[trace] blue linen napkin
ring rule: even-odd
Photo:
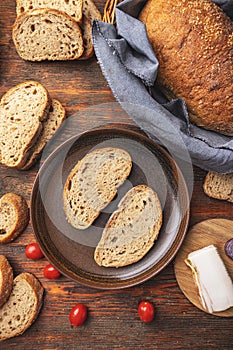
[[[93,24],[92,31],[95,53],[103,73],[116,99],[122,107],[135,122],[142,129],[153,139],[181,157],[185,155],[184,146],[187,150],[194,164],[205,170],[223,173],[233,172],[233,137],[225,136],[196,126],[189,122],[187,109],[184,101],[180,99],[169,101],[162,95],[156,84],[156,78],[158,66],[158,61],[149,43],[145,27],[137,18],[146,0],[125,0],[116,7],[116,25],[110,24],[95,20]],[[233,0],[214,0],[233,20]]]

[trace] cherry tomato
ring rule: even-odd
[[[151,322],[154,318],[155,311],[154,306],[151,302],[147,301],[141,301],[138,306],[138,313],[140,318],[142,322],[147,322],[145,323]]]
[[[59,278],[61,274],[60,273],[52,264],[49,264],[44,267],[44,277],[50,279],[57,279]]]
[[[71,309],[69,316],[69,320],[71,325],[74,326],[80,326],[83,324],[87,317],[87,308],[84,304],[78,303]]]
[[[26,246],[25,253],[28,259],[35,260],[37,260],[43,258],[44,256],[38,244],[36,243],[31,243]]]

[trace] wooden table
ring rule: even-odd
[[[217,317],[207,314],[195,307],[188,301],[179,288],[175,278],[173,261],[161,273],[141,285],[121,290],[106,291],[98,290],[80,285],[63,276],[57,281],[46,280],[43,276],[43,268],[48,262],[44,259],[35,262],[28,260],[25,256],[25,248],[27,244],[35,240],[30,222],[28,227],[20,237],[11,243],[0,246],[0,253],[6,255],[13,267],[15,275],[25,271],[33,272],[40,280],[46,290],[43,308],[37,320],[24,335],[6,341],[0,344],[0,349],[31,349],[70,349],[158,349],[233,349],[233,319]],[[0,65],[0,96],[9,88],[19,83],[29,79],[37,80],[46,86],[52,97],[59,99],[65,106],[68,118],[78,111],[78,122],[77,133],[89,129],[93,126],[113,121],[132,122],[116,103],[111,91],[105,80],[95,57],[87,61],[29,63],[19,58],[15,50],[11,36],[11,31],[15,16],[15,1],[11,0],[0,1]],[[194,167],[194,188],[191,204],[190,226],[208,218],[218,217],[232,219],[232,204],[208,198],[203,192],[202,185],[206,172],[196,167]],[[29,203],[32,186],[39,167],[39,161],[32,169],[24,172],[0,166],[0,195],[10,191],[23,195]],[[78,301],[86,304],[89,310],[89,315],[86,322],[82,327],[72,328],[68,320],[69,311]],[[156,320],[150,324],[144,324],[140,322],[137,312],[138,302],[143,299],[148,299],[156,305]],[[117,112],[112,117],[111,108],[107,105],[109,112],[105,116],[97,115],[93,119],[87,116],[87,108],[104,103],[113,104]],[[97,5],[102,12],[104,4],[103,0],[98,0]]]

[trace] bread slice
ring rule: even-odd
[[[74,19],[75,21],[80,22],[82,19],[82,0],[71,0],[73,1],[65,0],[16,0],[16,10],[17,16],[18,16],[23,13],[28,11],[40,8],[43,8],[56,9],[64,12]]]
[[[101,20],[102,18],[102,16],[94,1],[95,0],[83,0],[83,15],[85,15],[92,24],[92,22],[94,19]]]
[[[30,168],[36,161],[37,160],[48,141],[49,141],[65,119],[65,110],[64,108],[58,100],[54,99],[53,98],[48,117],[44,122],[43,120],[43,129],[37,140],[37,141],[34,145],[30,150],[30,155],[27,160],[25,164],[21,169],[22,170],[26,170]]]
[[[0,243],[6,243],[11,241],[15,239],[26,227],[29,221],[29,211],[28,206],[26,200],[22,196],[11,193],[7,193],[1,197],[0,202]]]
[[[0,307],[6,302],[12,290],[13,286],[13,272],[12,268],[7,259],[4,255],[0,255]]]
[[[84,49],[83,46],[83,42],[81,30],[77,22],[65,13],[57,10],[47,9],[39,9],[26,12],[17,17],[13,27],[12,35],[15,46],[19,56],[25,60],[33,61],[52,60],[73,60],[79,58],[82,54]]]
[[[112,148],[109,147],[105,148],[97,149],[87,154],[83,159],[79,161],[71,171],[66,181],[63,192],[64,210],[69,223],[76,228],[81,229],[85,229],[89,227],[99,215],[100,213],[109,203],[113,199],[117,192],[117,188],[123,183],[130,173],[132,165],[132,161],[129,153],[122,149],[118,148]]]
[[[94,52],[94,48],[92,40],[92,26],[90,21],[88,20],[86,16],[83,16],[82,23],[80,23],[80,25],[82,32],[84,48],[83,54],[81,55],[79,59],[82,60],[88,59],[93,56]]]
[[[136,262],[143,258],[146,253],[150,250],[158,236],[162,223],[162,208],[157,194],[149,187],[145,185],[138,185],[127,192],[119,204],[116,211],[112,213],[106,225],[101,238],[94,252],[94,259],[98,265],[108,267],[122,267]]]
[[[38,280],[35,276],[29,273],[23,273],[14,278],[13,288],[9,298],[5,304],[0,308],[0,341],[17,336],[23,333],[30,327],[37,317],[42,305],[43,299],[43,293],[44,289]]]
[[[1,163],[9,167],[13,167],[20,168],[25,163],[29,149],[35,142],[42,129],[42,121],[47,117],[50,105],[50,98],[48,92],[40,83],[33,81],[27,81],[13,87],[4,94],[0,102],[0,113],[1,117],[0,132],[0,159]]]
[[[225,174],[221,174],[212,172],[208,172],[205,178],[205,180],[203,186],[204,191],[208,196],[216,199],[225,200],[233,203],[233,173]]]

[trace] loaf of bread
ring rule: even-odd
[[[29,221],[29,211],[28,206],[26,200],[22,196],[11,193],[7,193],[1,197],[0,202],[0,243],[6,243],[11,241],[15,239],[26,227]]]
[[[132,161],[129,153],[122,149],[109,147],[105,148],[97,149],[89,153],[75,165],[68,176],[65,184],[63,193],[64,209],[68,222],[74,227],[80,229],[85,229],[89,227],[99,215],[101,211],[106,207],[115,196],[117,192],[117,188],[126,180],[130,173],[132,165]]]
[[[42,305],[43,299],[43,294],[44,290],[42,286],[38,280],[35,276],[29,273],[23,273],[14,278],[13,288],[8,300],[6,301],[0,309],[0,341],[14,337],[19,335],[23,333],[30,327],[37,317]]]
[[[17,16],[18,16],[23,13],[28,11],[40,8],[44,8],[55,9],[64,12],[74,19],[75,21],[80,22],[82,19],[82,7],[83,1],[81,0],[74,0],[70,1],[64,0],[16,0],[16,10]]]
[[[13,27],[12,35],[15,46],[19,56],[25,60],[33,61],[52,60],[73,60],[79,58],[82,54],[84,49],[83,46],[83,42],[81,30],[77,22],[65,13],[54,9],[37,9],[22,13],[21,15],[17,17]]]
[[[225,174],[221,174],[212,172],[208,172],[205,178],[205,180],[203,186],[204,191],[208,196],[216,199],[225,200],[233,203],[233,173]]]
[[[13,287],[13,272],[12,268],[7,259],[4,255],[0,255],[0,309],[2,306],[8,299]]]
[[[233,24],[230,19],[219,7],[210,0],[195,1],[183,0],[148,0],[138,18],[145,23],[150,43],[159,61],[158,82],[163,92],[170,98],[177,97],[185,99],[189,113],[190,120],[199,126],[227,135],[233,135],[233,71],[232,67],[233,57]]]
[[[21,168],[26,161],[30,147],[35,143],[42,129],[42,121],[47,118],[50,106],[50,98],[48,93],[44,86],[34,81],[28,81],[15,86],[6,92],[1,99],[0,104],[1,123],[0,128],[0,162],[9,167]]]
[[[149,187],[145,185],[139,185],[129,190],[120,202],[116,211],[112,213],[104,229],[101,239],[96,248],[94,254],[94,258],[98,265],[108,267],[122,267],[136,262],[143,258],[147,252],[151,249],[158,236],[162,223],[162,208],[157,194]]]
[[[48,141],[49,141],[65,119],[65,110],[64,108],[58,100],[54,99],[52,99],[52,100],[49,112],[47,119],[42,122],[43,129],[38,138],[36,142],[30,150],[30,155],[27,159],[26,163],[25,164],[21,169],[22,170],[26,170],[30,168],[36,161],[37,160]]]

